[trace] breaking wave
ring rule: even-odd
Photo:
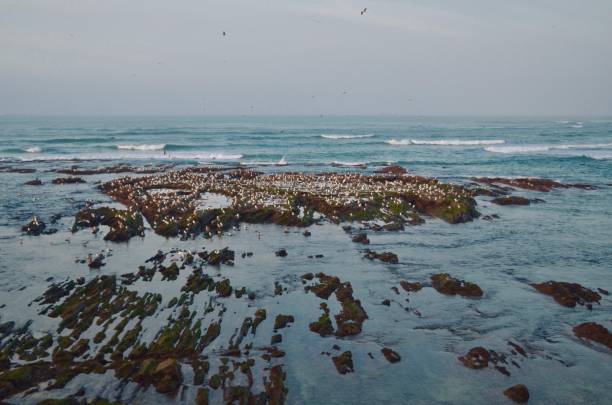
[[[161,150],[165,149],[166,145],[167,144],[139,144],[135,145],[125,144],[120,144],[116,145],[117,149],[122,150],[127,150],[146,151],[150,151]]]
[[[354,135],[342,134],[321,134],[320,136],[323,138],[328,139],[339,140],[350,139],[369,138],[375,136],[375,134]]]
[[[487,147],[483,149],[488,152],[509,154],[518,153],[537,153],[558,150],[585,149],[605,149],[612,148],[612,143],[600,143],[596,144],[564,144],[552,145],[554,144],[546,145],[532,145],[492,147]]]
[[[490,145],[494,145],[505,144],[505,140],[462,140],[454,139],[432,140],[404,139],[402,140],[391,139],[384,142],[390,145],[400,146],[405,145],[421,145],[444,146],[467,146]]]

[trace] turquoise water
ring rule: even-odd
[[[231,272],[239,284],[256,285],[264,297],[260,303],[296,315],[296,322],[283,341],[290,403],[504,403],[503,389],[520,382],[528,386],[534,403],[605,403],[610,391],[611,353],[602,346],[585,344],[574,337],[571,328],[581,322],[596,321],[612,330],[612,301],[608,295],[590,311],[583,307],[565,308],[533,290],[527,283],[551,280],[577,282],[590,288],[612,289],[612,119],[548,118],[537,119],[352,117],[34,118],[0,117],[0,166],[38,169],[32,174],[0,173],[0,305],[0,322],[33,320],[32,329],[41,333],[54,328],[54,323],[37,315],[27,304],[47,287],[46,279],[96,275],[73,259],[111,247],[114,251],[102,274],[122,273],[135,268],[160,248],[207,246],[226,246],[255,253],[253,262],[238,260]],[[401,261],[395,266],[362,260],[357,247],[337,225],[314,227],[313,236],[306,244],[298,229],[285,234],[275,226],[256,226],[220,240],[182,242],[175,239],[166,240],[147,230],[146,236],[121,245],[107,243],[85,231],[72,235],[68,230],[75,212],[87,201],[110,202],[96,188],[96,182],[114,177],[107,175],[86,176],[86,184],[55,186],[47,182],[58,175],[47,170],[70,166],[95,167],[114,164],[241,165],[264,171],[349,171],[370,172],[391,162],[404,166],[412,173],[460,183],[474,176],[534,176],[595,185],[598,190],[556,190],[546,194],[519,190],[515,194],[546,201],[526,207],[503,207],[492,205],[489,197],[477,197],[480,213],[500,215],[498,220],[452,225],[433,219],[402,232],[371,234],[372,249],[394,251]],[[369,317],[360,336],[338,341],[344,350],[353,350],[356,373],[339,377],[328,358],[319,354],[337,342],[307,332],[313,312],[318,314],[317,301],[303,295],[299,275],[320,270],[351,282]],[[479,284],[486,294],[480,301],[442,296],[428,287],[419,293],[397,297],[389,290],[401,280],[426,281],[432,273],[445,272]],[[519,342],[530,353],[508,377],[491,370],[467,370],[456,358],[478,345],[508,353],[507,341]],[[58,234],[22,238],[19,228],[34,214],[46,221],[54,214],[61,214]],[[395,365],[368,359],[366,352],[378,353],[384,344],[402,354],[402,361]],[[290,292],[280,298],[263,293],[273,289],[274,280],[284,283]],[[291,255],[281,263],[269,253],[285,246]],[[38,176],[46,183],[39,187],[23,187],[23,183]],[[326,258],[314,264],[305,257],[322,252]],[[135,394],[138,399],[160,400],[152,392]],[[391,307],[379,305],[384,297],[395,300]],[[254,236],[257,229],[267,236],[261,241]],[[288,166],[274,165],[284,157]],[[236,316],[236,328],[244,317]],[[83,381],[96,388],[94,381]]]

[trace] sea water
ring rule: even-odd
[[[611,388],[612,354],[602,346],[579,341],[571,331],[576,324],[593,320],[612,330],[612,300],[607,295],[589,311],[585,307],[565,308],[535,291],[528,283],[552,280],[579,283],[590,288],[612,290],[612,119],[573,118],[270,117],[0,117],[0,167],[37,169],[36,173],[0,173],[0,322],[14,321],[20,326],[32,319],[31,330],[38,335],[55,330],[58,321],[38,315],[36,305],[29,305],[53,280],[130,272],[159,249],[224,247],[256,253],[248,260],[238,257],[231,271],[232,284],[247,285],[259,292],[257,307],[267,307],[270,320],[275,312],[294,314],[297,322],[284,333],[282,346],[290,403],[422,403],[486,404],[506,400],[500,391],[517,383],[528,385],[533,403],[606,403]],[[474,176],[532,176],[596,186],[597,190],[565,189],[542,193],[519,190],[514,194],[545,201],[525,207],[502,207],[491,204],[490,197],[477,197],[479,212],[499,215],[500,219],[453,225],[426,217],[427,223],[398,232],[370,234],[370,249],[391,251],[399,255],[400,265],[387,265],[362,259],[360,249],[337,225],[312,226],[312,237],[306,240],[299,229],[283,230],[275,225],[256,225],[210,240],[183,241],[159,237],[147,229],[145,237],[121,244],[106,242],[86,229],[73,234],[69,231],[74,215],[87,201],[107,205],[112,201],[97,189],[97,183],[126,174],[85,176],[86,184],[52,185],[49,181],[59,175],[49,170],[72,167],[94,168],[118,164],[153,165],[246,167],[261,171],[335,171],[369,173],[389,164],[403,165],[411,174],[436,177],[445,182],[464,183]],[[321,338],[307,329],[313,313],[318,313],[318,300],[311,294],[304,295],[299,275],[321,271],[351,282],[369,317],[361,334],[349,339]],[[390,289],[402,280],[426,282],[431,274],[443,272],[479,284],[485,296],[478,300],[442,296],[429,287],[411,295],[397,295]],[[520,343],[529,353],[507,377],[493,370],[468,370],[456,359],[475,345],[509,353],[508,341]],[[127,390],[119,396],[111,375],[78,377],[63,390],[36,393],[13,403],[34,403],[42,398],[66,396],[86,384],[90,391],[120,400],[168,400],[152,391]],[[352,351],[356,372],[340,377],[323,351],[331,351],[333,343]],[[56,235],[22,236],[19,228],[35,215],[47,222],[54,214],[61,214]],[[112,248],[107,265],[95,273],[74,260]],[[391,347],[402,356],[402,362],[392,365],[380,358],[380,347]],[[224,328],[240,327],[244,308],[237,307],[235,318],[224,319]],[[173,285],[148,284],[134,287],[165,292]],[[281,282],[288,291],[279,297],[273,295],[274,281]],[[284,261],[274,256],[273,251],[282,247],[290,253]],[[36,188],[22,183],[39,177],[45,184]],[[269,339],[271,325],[262,326],[263,340]],[[324,257],[314,261],[307,256],[322,253]],[[391,307],[381,305],[382,299],[392,299]]]

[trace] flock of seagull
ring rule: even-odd
[[[271,208],[283,211],[294,210],[291,203],[297,195],[305,194],[315,198],[320,204],[331,209],[327,214],[335,214],[334,209],[347,211],[365,209],[375,201],[382,201],[380,208],[381,214],[389,213],[395,207],[403,207],[407,210],[416,210],[415,201],[424,201],[435,204],[448,204],[449,209],[455,205],[459,206],[464,198],[469,196],[469,192],[463,188],[440,183],[434,179],[417,178],[405,176],[376,176],[348,173],[309,174],[290,172],[271,174],[263,174],[243,169],[226,172],[214,170],[207,172],[200,169],[186,169],[155,176],[116,179],[104,185],[104,189],[111,197],[131,205],[141,211],[154,227],[179,221],[186,214],[202,210],[202,193],[220,194],[227,197],[228,207],[237,212],[241,210]],[[223,207],[216,226],[222,228]],[[161,188],[166,192],[153,192]]]

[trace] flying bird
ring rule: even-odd
[[[367,8],[364,8],[361,12],[362,17],[367,11]]]

